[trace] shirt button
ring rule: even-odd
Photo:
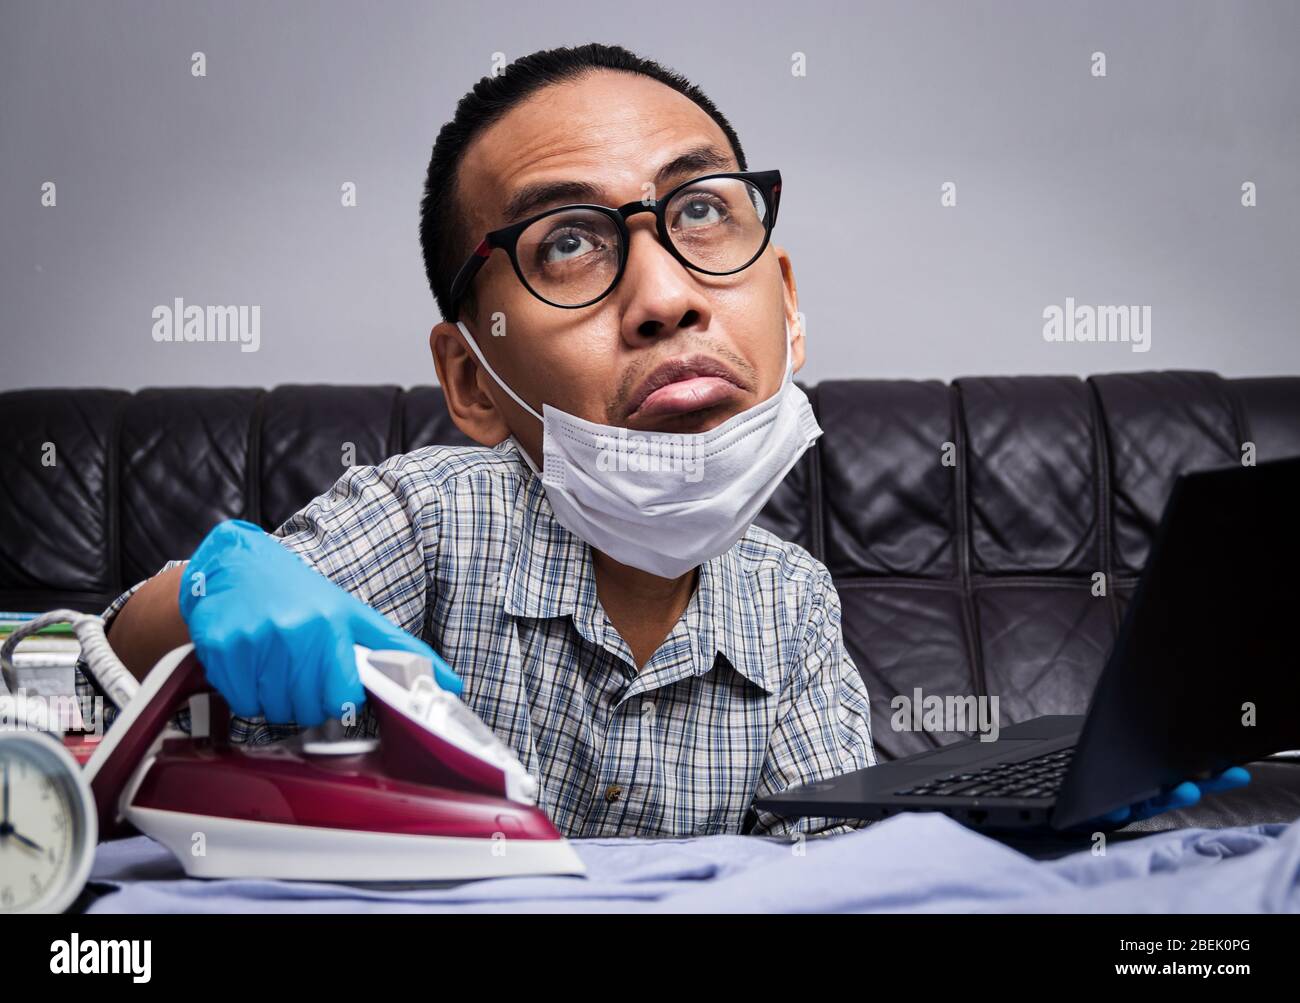
[[[620,799],[622,792],[622,787],[616,784],[612,784],[605,790],[605,798],[607,802],[613,803]]]

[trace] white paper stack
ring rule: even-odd
[[[29,693],[47,696],[75,696],[75,667],[80,654],[80,642],[73,636],[41,634],[21,639],[12,657],[16,673],[17,687]],[[16,624],[0,614],[0,643],[7,637],[9,631],[1,629]],[[4,689],[4,682],[0,678],[0,690]]]

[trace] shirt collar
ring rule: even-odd
[[[511,526],[511,557],[505,592],[505,612],[511,616],[537,618],[572,616],[580,629],[586,624],[597,643],[603,643],[603,617],[593,616],[598,601],[589,545],[555,520],[540,477],[535,475],[522,456],[522,450],[510,437],[497,449],[515,451],[526,478]],[[701,564],[697,591],[686,614],[697,646],[697,676],[712,670],[717,654],[722,654],[736,671],[770,694],[761,629],[760,602],[754,592],[758,585],[741,552],[742,544],[736,544],[723,554]]]

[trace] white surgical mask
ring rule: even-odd
[[[590,422],[545,403],[541,415],[517,395],[491,368],[464,323],[456,323],[481,364],[504,392],[544,425],[543,468],[540,472],[521,444],[517,447],[532,470],[540,476],[557,521],[582,540],[621,563],[667,578],[676,578],[731,548],[743,535],[788,472],[822,432],[807,397],[793,381],[790,328],[786,323],[786,362],[782,385],[771,397],[706,432],[681,434],[633,430]]]

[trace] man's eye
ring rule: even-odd
[[[558,230],[538,245],[538,259],[543,264],[554,264],[573,260],[600,248],[598,240],[591,234],[585,231],[569,228],[562,230]]]
[[[715,225],[725,219],[726,207],[724,202],[714,197],[701,195],[689,195],[680,205],[673,223],[674,228],[683,228],[687,229]]]

